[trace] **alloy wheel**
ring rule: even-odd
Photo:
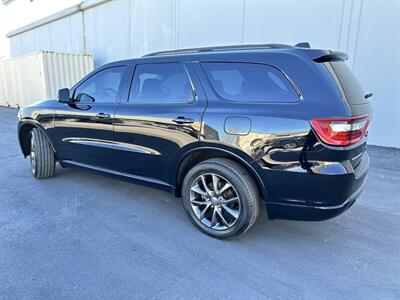
[[[229,229],[237,223],[241,212],[241,202],[238,194],[232,183],[222,176],[214,173],[207,173],[199,176],[192,183],[190,191],[190,202],[192,210],[200,222],[209,228],[221,231]]]

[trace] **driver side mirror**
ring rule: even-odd
[[[68,88],[63,88],[58,91],[58,95],[57,97],[59,102],[64,103],[71,103],[72,101],[72,99],[70,97],[70,93]]]

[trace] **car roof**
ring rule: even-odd
[[[329,50],[310,49],[309,43],[300,43],[294,46],[282,44],[260,44],[238,45],[216,46],[169,50],[150,53],[138,58],[118,61],[107,64],[102,67],[107,67],[120,64],[142,63],[149,62],[199,61],[230,59],[238,58],[243,55],[245,56],[272,53],[303,55],[308,52],[308,55],[314,57],[329,53]]]

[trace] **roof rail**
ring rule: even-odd
[[[206,52],[222,51],[241,50],[248,50],[265,49],[288,48],[292,47],[292,46],[280,44],[245,44],[243,45],[237,45],[219,46],[215,46],[196,48],[179,49],[173,50],[155,52],[144,55],[143,57],[156,56],[171,55],[182,54],[186,54]]]

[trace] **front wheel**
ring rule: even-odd
[[[204,161],[192,168],[185,177],[182,188],[182,199],[185,210],[193,224],[202,231],[214,237],[221,238],[227,238],[240,235],[246,232],[255,222],[259,212],[259,197],[257,188],[250,174],[240,165],[230,160],[219,158]]]
[[[51,146],[43,132],[36,128],[33,128],[31,132],[31,150],[30,152],[31,170],[34,177],[39,179],[51,177],[55,174],[55,157],[54,152]]]

